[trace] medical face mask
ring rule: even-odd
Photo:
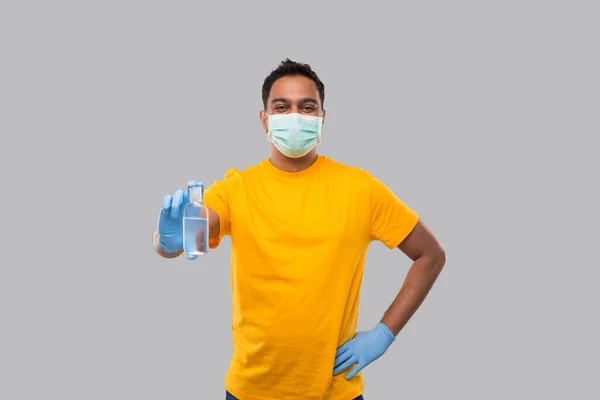
[[[296,113],[288,114],[275,114],[271,115],[267,114],[269,118],[268,123],[268,140],[283,154],[288,157],[293,158],[301,157],[309,153],[315,146],[321,142],[322,122],[322,117],[308,116]]]

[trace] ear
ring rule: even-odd
[[[264,110],[261,110],[259,113],[259,118],[262,125],[265,133],[268,133],[268,116]]]

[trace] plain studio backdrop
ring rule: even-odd
[[[262,79],[286,57],[311,64],[324,81],[327,116],[319,153],[371,172],[421,215],[447,249],[448,263],[427,299],[385,355],[364,370],[366,399],[597,399],[599,316],[598,276],[599,173],[598,148],[600,99],[598,6],[592,1],[417,2],[402,4],[311,2],[300,3],[121,1],[0,2],[0,113],[3,228],[0,286],[0,399],[12,400],[63,399],[224,399],[223,380],[231,354],[230,238],[217,250],[194,261],[161,259],[150,245],[163,196],[184,187],[189,178],[214,183],[230,168],[245,168],[269,157],[269,145],[259,123]],[[399,290],[411,263],[403,254],[373,242],[367,259],[359,324],[360,330],[373,328]]]

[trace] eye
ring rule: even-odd
[[[307,112],[314,112],[316,108],[317,107],[315,107],[311,105],[307,105],[303,107],[304,111]]]

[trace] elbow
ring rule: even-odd
[[[446,253],[444,248],[440,246],[436,246],[429,249],[425,252],[413,260],[420,263],[429,270],[432,274],[436,275],[440,274],[442,270],[446,264]]]
[[[431,263],[433,264],[435,269],[439,271],[440,271],[445,267],[446,263],[446,253],[445,249],[441,246],[438,246],[434,253],[433,253],[431,258],[433,262]]]
[[[441,245],[438,251],[437,262],[440,269],[440,270],[443,269],[446,264],[446,252],[445,250]]]

